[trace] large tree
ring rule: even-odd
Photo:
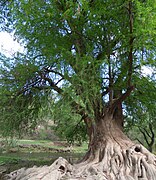
[[[33,97],[44,97],[47,93],[49,98],[53,95],[57,96],[56,100],[60,100],[66,102],[74,116],[79,115],[86,126],[87,132],[89,139],[88,151],[80,163],[74,171],[80,179],[85,177],[99,179],[143,179],[154,180],[156,176],[156,158],[142,146],[133,142],[123,133],[124,117],[124,113],[130,112],[128,106],[133,104],[133,97],[136,103],[134,108],[144,105],[147,109],[153,107],[148,105],[155,104],[156,90],[154,81],[154,77],[145,77],[142,72],[142,66],[149,66],[155,69],[155,46],[156,42],[155,37],[155,21],[156,23],[155,3],[151,0],[141,1],[143,0],[113,0],[107,1],[95,0],[68,0],[49,0],[23,1],[14,0],[10,5],[6,12],[11,12],[7,14],[12,20],[15,31],[16,38],[22,39],[27,49],[27,53],[26,57],[19,56],[14,60],[14,64],[9,71],[8,68],[4,70],[9,72],[11,81],[16,85],[13,87],[7,86],[11,94],[9,97],[15,102],[21,97],[30,102],[26,109],[33,110],[35,105]],[[149,87],[143,83],[148,82]],[[3,108],[3,113],[7,110]],[[18,121],[18,125],[23,122]],[[59,168],[64,171],[64,167]]]

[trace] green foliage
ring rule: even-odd
[[[155,53],[156,33],[155,24],[156,20],[155,5],[155,1],[149,0],[144,1],[138,0],[134,1],[122,0],[114,1],[116,0],[104,1],[99,0],[93,1],[64,1],[50,0],[42,1],[38,0],[34,1],[15,0],[6,2],[3,12],[7,9],[6,17],[8,20],[6,27],[11,27],[15,32],[15,37],[25,44],[27,51],[26,55],[19,54],[12,59],[7,59],[2,56],[0,97],[2,101],[2,105],[0,105],[0,112],[2,115],[0,119],[1,126],[0,131],[9,136],[26,128],[33,128],[42,115],[52,114],[55,120],[57,132],[70,141],[74,140],[83,141],[86,137],[86,129],[83,120],[88,116],[94,124],[94,120],[100,117],[105,106],[110,103],[115,99],[119,99],[121,94],[127,92],[130,87],[134,86],[135,90],[123,105],[125,111],[128,115],[133,117],[144,109],[150,113],[155,106],[156,91],[155,90],[155,75],[154,70],[151,77],[144,77],[142,71],[142,67],[147,65],[155,70],[156,66],[155,61]],[[78,135],[81,134],[82,138]]]
[[[155,111],[151,112],[143,111],[139,112],[138,110],[138,114],[134,114],[134,116],[133,117],[129,117],[127,118],[127,122],[125,128],[126,131],[129,136],[133,140],[137,141],[142,144],[148,149],[153,152],[155,152],[155,144],[156,144],[155,140],[156,130],[156,126],[155,121],[156,123],[155,113],[156,113]]]
[[[150,147],[154,148],[155,143],[156,127],[156,123],[155,125],[156,119],[156,100],[155,102],[156,92],[155,79],[153,78],[154,79],[147,77],[142,76],[142,78],[140,79],[136,77],[135,79],[137,91],[136,91],[127,99],[125,103],[128,103],[127,110],[127,116],[126,120],[125,129],[128,133],[132,139],[137,140],[143,144],[146,147],[151,150]],[[152,143],[151,145],[149,144]]]
[[[127,113],[135,119],[136,117],[137,121],[142,119],[142,115],[144,118],[144,113],[146,112],[152,116],[154,117],[155,115],[156,100],[155,102],[156,94],[156,88],[155,79],[154,79],[147,77],[144,76],[140,77],[134,77],[134,79],[136,86],[136,91],[133,92],[129,98],[128,97],[125,103],[127,108]],[[135,107],[137,108],[134,108]]]
[[[1,97],[0,111],[1,115],[0,119],[1,127],[0,125],[0,130],[3,136],[8,136],[19,135],[25,130],[30,128],[34,128],[36,124],[36,121],[42,113],[41,110],[44,105],[46,97],[40,95],[44,93],[43,92],[39,92],[35,90],[33,92],[29,90],[29,87],[23,87],[26,86],[26,81],[29,81],[36,71],[36,66],[34,65],[27,65],[18,63],[13,65],[11,63],[9,68],[9,66],[5,66],[1,68],[1,78],[0,99]],[[17,134],[15,133],[18,132]]]
[[[77,141],[80,145],[81,143],[87,140],[87,134],[85,125],[81,116],[72,110],[70,104],[64,103],[67,101],[63,101],[61,98],[55,105],[54,109],[52,113],[55,125],[54,126],[54,130],[55,130],[57,135],[62,139],[64,139],[68,141],[71,144]]]

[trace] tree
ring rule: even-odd
[[[141,86],[145,80],[142,71],[142,66],[146,65],[155,68],[155,23],[156,19],[155,8],[155,3],[150,0],[143,1],[139,0],[133,1],[129,0],[109,1],[92,0],[84,1],[67,0],[43,1],[21,1],[15,0],[10,5],[10,15],[12,19],[13,25],[16,30],[16,37],[23,40],[27,48],[27,59],[17,58],[13,68],[13,82],[16,81],[16,89],[10,89],[12,95],[11,98],[25,97],[26,95],[34,97],[37,90],[39,97],[44,97],[47,93],[50,98],[52,93],[69,105],[72,113],[80,115],[86,126],[89,139],[88,151],[84,157],[80,165],[77,165],[74,172],[81,177],[108,179],[149,179],[154,180],[156,176],[156,158],[141,145],[133,142],[123,133],[124,115],[123,109],[127,113],[133,97],[137,99],[134,107],[136,110],[138,105],[148,107],[148,104],[155,104],[156,91],[155,90],[155,80],[151,78],[146,80],[153,90],[148,95]],[[24,71],[21,71],[18,75],[16,70],[17,66],[23,66]],[[64,167],[60,166],[61,170],[65,171]],[[140,96],[143,90],[144,96]],[[17,81],[20,76],[21,80]]]
[[[155,132],[153,127],[151,123],[150,122],[146,125],[148,126],[146,127],[139,128],[139,129],[143,136],[150,152],[153,152],[154,147],[155,143]]]
[[[132,134],[131,137],[133,136],[133,139],[137,140],[142,144],[144,144],[152,153],[153,147],[154,149],[155,137],[155,107],[156,103],[154,102],[155,100],[155,98],[153,102],[150,102],[150,100],[148,100],[154,98],[153,93],[149,93],[155,91],[155,85],[152,83],[154,82],[155,83],[155,79],[153,79],[155,77],[151,77],[153,80],[153,82],[149,79],[149,75],[144,75],[142,79],[143,80],[139,82],[138,86],[140,86],[140,90],[143,86],[144,88],[140,91],[136,92],[135,94],[131,95],[131,98],[127,98],[127,102],[126,103],[130,104],[127,107],[128,114],[127,115],[127,120],[125,126],[128,131],[131,131],[133,128],[136,131],[134,137]],[[139,133],[140,135],[140,139],[138,136],[135,135]],[[148,97],[144,95],[148,93]],[[134,108],[135,105],[137,105],[137,108]],[[140,99],[139,101],[137,100]],[[151,103],[146,103],[149,102]]]
[[[134,140],[136,140],[146,147],[150,152],[154,152],[155,148],[154,149],[155,143],[155,135],[156,131],[155,122],[155,111],[154,111],[151,109],[153,112],[148,112],[143,108],[139,107],[142,109],[138,111],[137,110],[137,114],[134,113],[132,118],[128,117],[127,123],[125,129],[130,137]]]

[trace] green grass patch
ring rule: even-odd
[[[73,146],[73,152],[76,153],[86,153],[88,148],[88,144],[87,143],[83,143],[82,146]]]
[[[65,147],[63,146],[61,146],[53,145],[52,141],[48,140],[18,140],[17,143],[17,145],[39,145],[43,147],[47,147],[52,148],[61,149]]]
[[[46,165],[51,165],[58,157],[62,157],[66,159],[71,163],[74,163],[81,159],[84,154],[87,150],[87,143],[82,144],[82,146],[76,146],[67,147],[67,143],[62,141],[54,142],[47,140],[25,140],[21,139],[23,140],[15,140],[15,144],[9,148],[9,146],[3,146],[3,148],[0,147],[0,166],[2,166],[7,167],[7,168],[10,172],[20,168],[23,167],[32,167],[35,165],[39,166]],[[53,150],[48,151],[48,148],[54,148],[56,151],[53,152]],[[72,151],[62,151],[68,149],[69,149]],[[57,151],[59,148],[61,151]],[[44,147],[46,148],[41,148]]]
[[[68,147],[62,146],[64,145],[59,145],[53,144],[53,142],[49,140],[19,140],[18,142],[17,140],[17,145],[39,145],[43,147],[58,149],[63,149],[63,150],[67,148]],[[75,153],[85,153],[87,150],[88,145],[87,143],[83,143],[82,146],[75,146],[75,145],[71,147],[72,152]],[[29,151],[32,150],[34,149],[29,149]]]
[[[63,152],[69,151],[73,153],[85,153],[87,150],[88,144],[86,143],[84,143],[80,146],[76,145],[68,146],[67,142],[61,141],[51,142],[53,141],[47,140],[31,140],[23,139],[21,140],[16,140],[14,144],[14,146],[9,146],[7,145],[2,148],[0,148],[0,153],[7,152],[13,152],[11,153],[19,152],[23,152],[27,153],[34,152]]]
[[[21,159],[16,156],[12,157],[13,156],[8,156],[2,155],[4,156],[0,156],[0,165],[2,165],[8,163],[16,163]]]

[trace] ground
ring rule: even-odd
[[[1,143],[0,156],[0,180],[3,174],[9,173],[22,167],[26,167],[27,168],[32,167],[35,165],[40,166],[47,165],[51,165],[55,160],[61,156],[67,159],[71,163],[75,162],[83,156],[87,149],[87,144],[85,143],[81,146],[72,146],[72,149],[66,142],[60,141],[55,141],[55,142],[44,140],[19,140],[14,146],[9,148],[3,147],[4,145],[5,144]]]
[[[72,180],[156,180],[156,168],[155,170],[156,163],[156,159],[155,155],[151,154],[142,146],[135,145],[124,151],[124,149],[120,155],[119,151],[118,146],[112,149],[112,152],[110,162],[112,164],[105,164],[105,158],[108,158],[111,151],[107,151],[106,156],[99,162],[95,161],[91,161],[87,160],[78,164],[73,165],[66,160],[65,158],[61,157],[57,159],[52,163],[48,165],[40,166],[41,167],[34,166],[30,168],[21,168],[12,172],[7,176],[7,180],[36,180],[63,180],[67,179]],[[113,172],[111,178],[106,172]],[[63,155],[63,151],[62,151],[60,155]],[[126,162],[124,158],[128,160]],[[126,168],[123,172],[122,170]],[[127,174],[122,174],[124,172]]]

